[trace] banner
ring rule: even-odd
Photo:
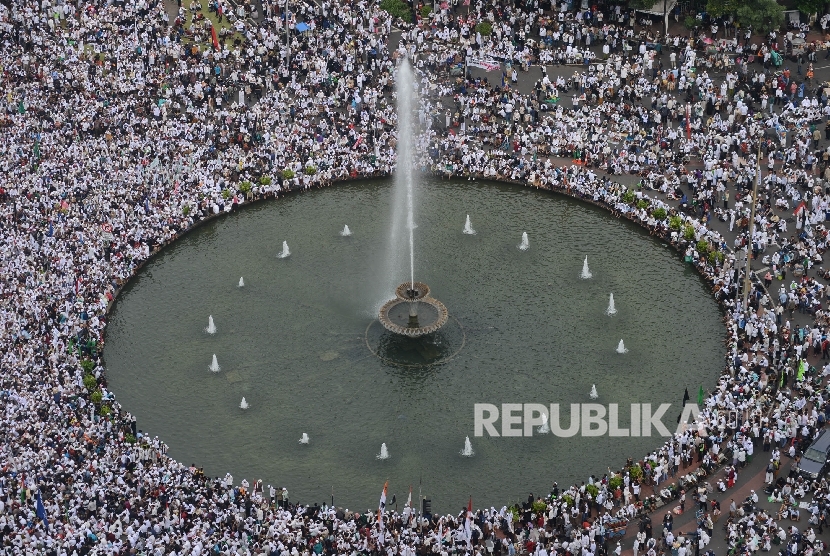
[[[500,62],[491,59],[487,59],[475,57],[468,57],[467,62],[468,67],[474,67],[482,69],[486,71],[495,71],[500,70],[501,66]]]

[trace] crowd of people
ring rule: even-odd
[[[707,53],[693,37],[663,37],[667,62],[647,29],[638,33],[627,9],[569,11],[538,2],[453,4],[412,23],[394,20],[374,2],[265,2],[254,5],[93,2],[11,0],[0,7],[1,66],[0,163],[5,178],[0,184],[0,398],[4,410],[0,422],[0,547],[8,554],[264,554],[449,553],[620,554],[609,537],[625,523],[640,520],[634,552],[696,554],[706,549],[721,511],[712,494],[734,489],[740,469],[755,455],[770,458],[769,495],[788,513],[772,516],[748,502],[729,509],[728,542],[737,553],[784,544],[788,554],[819,554],[821,544],[810,527],[802,533],[781,523],[808,498],[811,528],[826,523],[828,484],[778,472],[784,457],[797,462],[830,413],[819,356],[828,357],[827,272],[818,267],[827,248],[829,151],[819,128],[830,112],[827,94],[800,75],[773,75],[763,67],[770,52],[786,51],[787,35],[758,37],[760,47],[721,37],[720,52]],[[727,362],[696,423],[645,458],[585,483],[529,498],[525,505],[430,516],[384,510],[358,514],[335,508],[291,504],[286,491],[230,477],[212,478],[167,456],[163,441],[143,435],[109,390],[100,357],[108,307],[120,288],[152,254],[198,222],[256,200],[346,180],[390,174],[395,168],[396,124],[394,89],[397,66],[408,58],[418,72],[420,134],[417,170],[449,176],[506,181],[574,196],[634,221],[675,246],[709,283],[725,312]],[[665,504],[700,508],[702,516],[686,534],[672,530],[671,519],[654,535],[646,515]],[[501,83],[451,73],[467,56],[499,60]],[[531,64],[574,64],[572,77],[551,69],[525,94],[516,84]],[[754,255],[770,268],[744,300],[745,259]],[[637,187],[621,185],[622,175],[635,176]],[[490,22],[493,33],[481,35],[481,21]],[[724,481],[709,480],[725,464]],[[760,177],[754,213],[751,192]]]

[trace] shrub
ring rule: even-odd
[[[544,513],[547,511],[547,503],[541,500],[533,501],[532,507],[532,511],[537,514]]]
[[[569,494],[565,494],[562,498],[566,503],[569,508],[573,507],[575,504],[574,498],[570,495]]]
[[[429,16],[432,12],[432,8],[428,5],[424,5],[421,9],[420,13],[422,18],[425,19],[429,17]]]
[[[655,209],[652,213],[652,216],[656,219],[660,221],[662,221],[666,219],[667,215],[667,212],[663,207]]]
[[[637,208],[640,209],[647,209],[650,205],[649,201],[645,199],[639,199],[636,204]]]
[[[696,243],[696,249],[700,255],[704,256],[704,257],[708,255],[710,248],[709,244],[706,240],[702,239]]]
[[[108,416],[112,413],[112,409],[109,405],[105,405],[101,407],[100,414],[104,416]]]
[[[593,499],[595,500],[599,493],[599,488],[594,484],[589,484],[587,485],[586,486],[586,492],[590,494]]]
[[[689,241],[693,240],[695,237],[695,231],[693,226],[691,225],[686,225],[684,229],[683,234],[684,239],[688,240]]]
[[[313,165],[307,165],[304,170],[304,174],[311,176],[315,174],[316,174],[317,170]]]
[[[677,231],[681,229],[682,223],[682,218],[679,216],[673,216],[669,217],[669,225],[670,229],[675,230]]]
[[[130,433],[127,433],[124,439],[126,443],[130,444],[134,444],[136,441],[136,437]]]
[[[260,177],[259,183],[264,186],[271,185],[273,179],[269,176],[264,175]]]
[[[630,475],[632,479],[640,480],[643,476],[643,471],[642,467],[638,464],[634,464],[629,470]]]
[[[96,388],[97,384],[97,379],[91,374],[86,374],[83,379],[83,383],[86,389],[91,392]]]
[[[716,250],[712,250],[709,254],[709,262],[713,265],[723,264],[725,257],[724,252]]]
[[[187,217],[189,214],[191,210],[191,208],[189,204],[184,204],[182,208],[182,212],[183,216]]]
[[[95,366],[95,363],[90,359],[85,359],[81,361],[80,360],[80,365],[83,370],[85,374],[91,374]]]
[[[482,21],[476,25],[475,30],[483,36],[488,36],[492,34],[492,24],[487,21]]]
[[[93,403],[97,404],[101,403],[102,399],[102,393],[100,390],[96,390],[90,395],[90,399]]]
[[[403,0],[381,0],[380,4],[380,8],[386,11],[394,18],[400,18],[407,22],[412,22],[412,15],[409,7]]]
[[[621,197],[622,201],[627,204],[628,204],[632,203],[635,199],[635,195],[634,191],[630,190],[626,190],[626,191]]]
[[[687,16],[684,21],[684,24],[686,28],[690,30],[695,28],[698,24],[698,21],[696,17],[692,16]]]
[[[290,169],[286,169],[282,171],[282,178],[288,180],[294,178],[295,174],[296,173],[292,170]]]
[[[609,487],[612,491],[619,487],[621,488],[623,481],[622,477],[618,475],[616,475],[609,479]]]
[[[240,191],[245,194],[249,193],[250,192],[252,188],[252,184],[251,182],[246,180],[240,183]]]
[[[221,195],[224,200],[228,200],[231,196],[231,192],[230,190],[226,188],[221,193]]]

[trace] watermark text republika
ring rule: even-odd
[[[538,429],[547,423],[552,434],[559,437],[567,438],[580,434],[587,437],[609,436],[614,437],[639,437],[658,436],[669,437],[673,434],[662,421],[666,414],[673,415],[670,411],[672,404],[665,403],[653,408],[652,403],[632,403],[628,409],[628,426],[620,426],[621,409],[618,403],[605,405],[594,403],[570,404],[570,417],[563,416],[558,403],[547,405],[536,403],[504,403],[500,406],[478,402],[474,407],[474,435],[478,437],[486,435],[492,437],[528,437],[538,433]],[[684,405],[675,433],[681,433],[691,427],[705,433],[696,423],[700,412],[696,404],[688,403]]]

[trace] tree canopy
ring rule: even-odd
[[[756,32],[765,33],[771,30],[780,28],[784,21],[784,7],[775,0],[707,0],[707,13],[713,17],[719,17],[731,15],[736,19],[741,27],[750,27]],[[824,4],[829,0],[800,0],[800,2],[820,3]]]

